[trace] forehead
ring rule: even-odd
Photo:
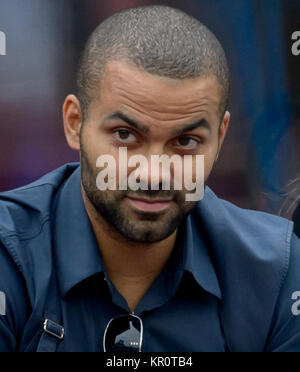
[[[134,112],[138,115],[148,116],[152,119],[163,120],[178,120],[197,116],[203,114],[207,116],[219,115],[220,95],[220,88],[215,76],[184,79],[174,79],[151,74],[125,61],[111,61],[107,65],[100,83],[100,101],[102,105],[110,106],[111,110],[117,107],[126,111]]]

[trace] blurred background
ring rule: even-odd
[[[78,161],[78,154],[69,149],[64,139],[61,109],[65,96],[74,91],[74,77],[80,53],[89,35],[100,22],[118,10],[139,5],[163,4],[179,8],[203,22],[215,33],[226,51],[232,75],[232,87],[230,109],[232,114],[231,125],[220,157],[208,183],[218,195],[242,207],[258,209],[277,214],[284,199],[286,185],[300,173],[300,57],[292,54],[292,33],[300,30],[300,0],[176,0],[170,1],[122,0],[0,0],[0,30],[6,34],[6,56],[0,56],[0,191],[19,187],[68,162]]]

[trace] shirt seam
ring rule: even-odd
[[[279,287],[279,293],[280,291],[286,278],[288,272],[290,259],[290,253],[292,236],[293,230],[293,223],[289,221],[288,226],[286,233],[285,246],[285,256],[283,270],[281,281]]]
[[[17,192],[26,190],[30,190],[36,188],[48,185],[51,186],[56,186],[56,184],[54,183],[46,182],[41,184],[33,186],[24,186],[13,190],[0,193],[0,196],[6,197],[6,195],[12,192]]]
[[[278,304],[278,300],[286,278],[288,273],[289,266],[290,260],[290,254],[292,238],[293,228],[293,223],[290,221],[288,221],[288,226],[284,243],[285,251],[284,263],[282,269],[282,275],[279,286],[278,287],[274,309],[273,311],[270,325],[271,325],[266,339],[265,350],[266,352],[268,348],[271,340],[270,338],[272,331],[272,326],[274,322],[275,312]]]
[[[50,218],[49,213],[42,218],[40,222],[40,226],[39,231],[34,234],[29,236],[25,236],[27,235],[26,231],[25,233],[16,231],[17,230],[13,230],[5,231],[0,225],[0,232],[5,240],[8,239],[15,237],[21,238],[19,239],[22,241],[24,241],[33,239],[40,235],[41,232],[45,224],[50,221]]]

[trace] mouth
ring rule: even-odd
[[[168,209],[172,202],[172,199],[149,199],[137,198],[127,197],[127,199],[130,205],[136,210],[140,212],[152,213],[156,213],[163,212],[167,209]]]

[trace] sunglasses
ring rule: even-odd
[[[143,339],[143,325],[142,320],[138,316],[134,315],[127,315],[125,316],[121,316],[111,319],[106,328],[103,339],[103,348],[104,352],[109,352],[113,353],[118,352],[141,352],[142,345]]]

